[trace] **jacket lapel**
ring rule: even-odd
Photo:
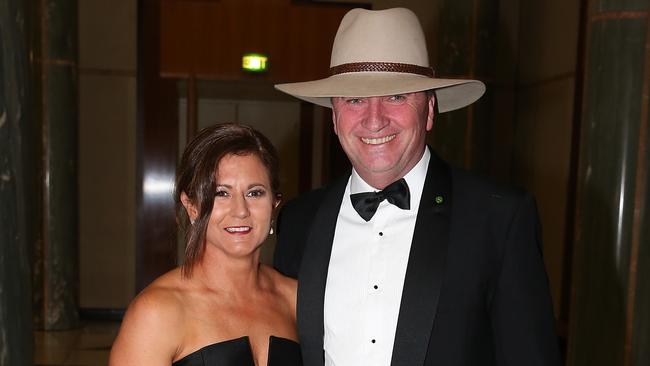
[[[445,262],[449,237],[449,229],[451,209],[451,175],[449,166],[432,152],[415,227],[403,290],[391,364],[393,366],[406,366],[423,365],[426,355],[436,313],[445,266]]]
[[[342,198],[349,176],[348,175],[336,181],[327,192],[320,207],[316,207],[308,241],[303,255],[299,273],[297,313],[298,328],[305,365],[324,365],[323,345],[324,325],[324,300],[326,281],[334,235]]]

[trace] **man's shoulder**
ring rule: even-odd
[[[437,154],[431,147],[431,159],[429,169],[434,169],[434,172],[448,172],[451,180],[452,194],[456,197],[464,197],[470,200],[495,199],[517,200],[528,195],[525,190],[510,183],[505,183],[487,175],[476,171],[472,171],[455,166]]]
[[[298,211],[306,209],[313,209],[318,206],[322,203],[326,196],[328,191],[328,187],[322,187],[303,193],[296,197],[286,202],[282,207],[282,211]]]
[[[508,206],[512,205],[516,205],[522,200],[531,197],[530,193],[521,187],[510,183],[501,182],[493,178],[474,172],[458,168],[451,168],[452,176],[454,197],[469,202],[477,202],[494,203],[500,206],[504,205]]]
[[[490,230],[497,238],[507,234],[511,224],[516,217],[523,215],[533,218],[533,222],[537,220],[537,210],[534,197],[524,189],[512,184],[500,182],[498,180],[483,176],[479,174],[460,169],[453,169],[452,174],[453,179],[452,210],[456,224],[461,223],[463,228],[469,221],[476,225],[489,224]]]
[[[326,185],[301,194],[299,196],[288,201],[282,206],[282,211],[298,212],[303,211],[314,212],[328,197],[332,192],[341,191],[341,194],[349,177],[349,175],[345,176],[342,176]]]
[[[307,244],[311,228],[313,224],[316,214],[325,201],[331,196],[332,189],[336,190],[336,188],[331,186],[325,186],[305,193],[285,203],[282,207],[277,219],[277,237],[276,248],[274,256],[274,266],[280,273],[293,278],[297,278],[303,253]]]

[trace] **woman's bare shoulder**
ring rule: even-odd
[[[180,275],[180,271],[177,269],[169,272],[158,278],[148,286],[139,294],[136,297],[129,306],[127,313],[138,318],[142,317],[146,321],[162,320],[164,323],[168,323],[183,315],[183,299],[184,285]]]
[[[169,365],[179,349],[182,340],[184,319],[183,286],[179,270],[173,270],[158,278],[146,288],[132,301],[127,310],[111,352],[110,365],[125,365],[146,364],[151,365],[164,364]]]

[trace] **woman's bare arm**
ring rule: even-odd
[[[144,291],[131,303],[126,313],[117,337],[113,344],[109,361],[109,366],[139,366],[143,365],[154,366],[170,366],[174,358],[179,353],[183,332],[183,306],[170,290],[152,288]]]

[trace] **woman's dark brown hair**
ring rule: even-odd
[[[276,150],[268,139],[250,126],[231,123],[227,123],[208,127],[199,132],[186,147],[177,170],[174,196],[176,205],[176,212],[177,222],[181,230],[185,232],[185,260],[181,270],[184,277],[191,277],[193,268],[203,255],[205,248],[205,237],[210,216],[213,206],[216,187],[215,180],[217,169],[222,158],[232,154],[243,156],[248,155],[256,155],[266,167],[274,197],[278,197],[279,191],[279,164]],[[198,215],[192,224],[181,200],[182,192],[186,194],[190,201],[198,211]]]

